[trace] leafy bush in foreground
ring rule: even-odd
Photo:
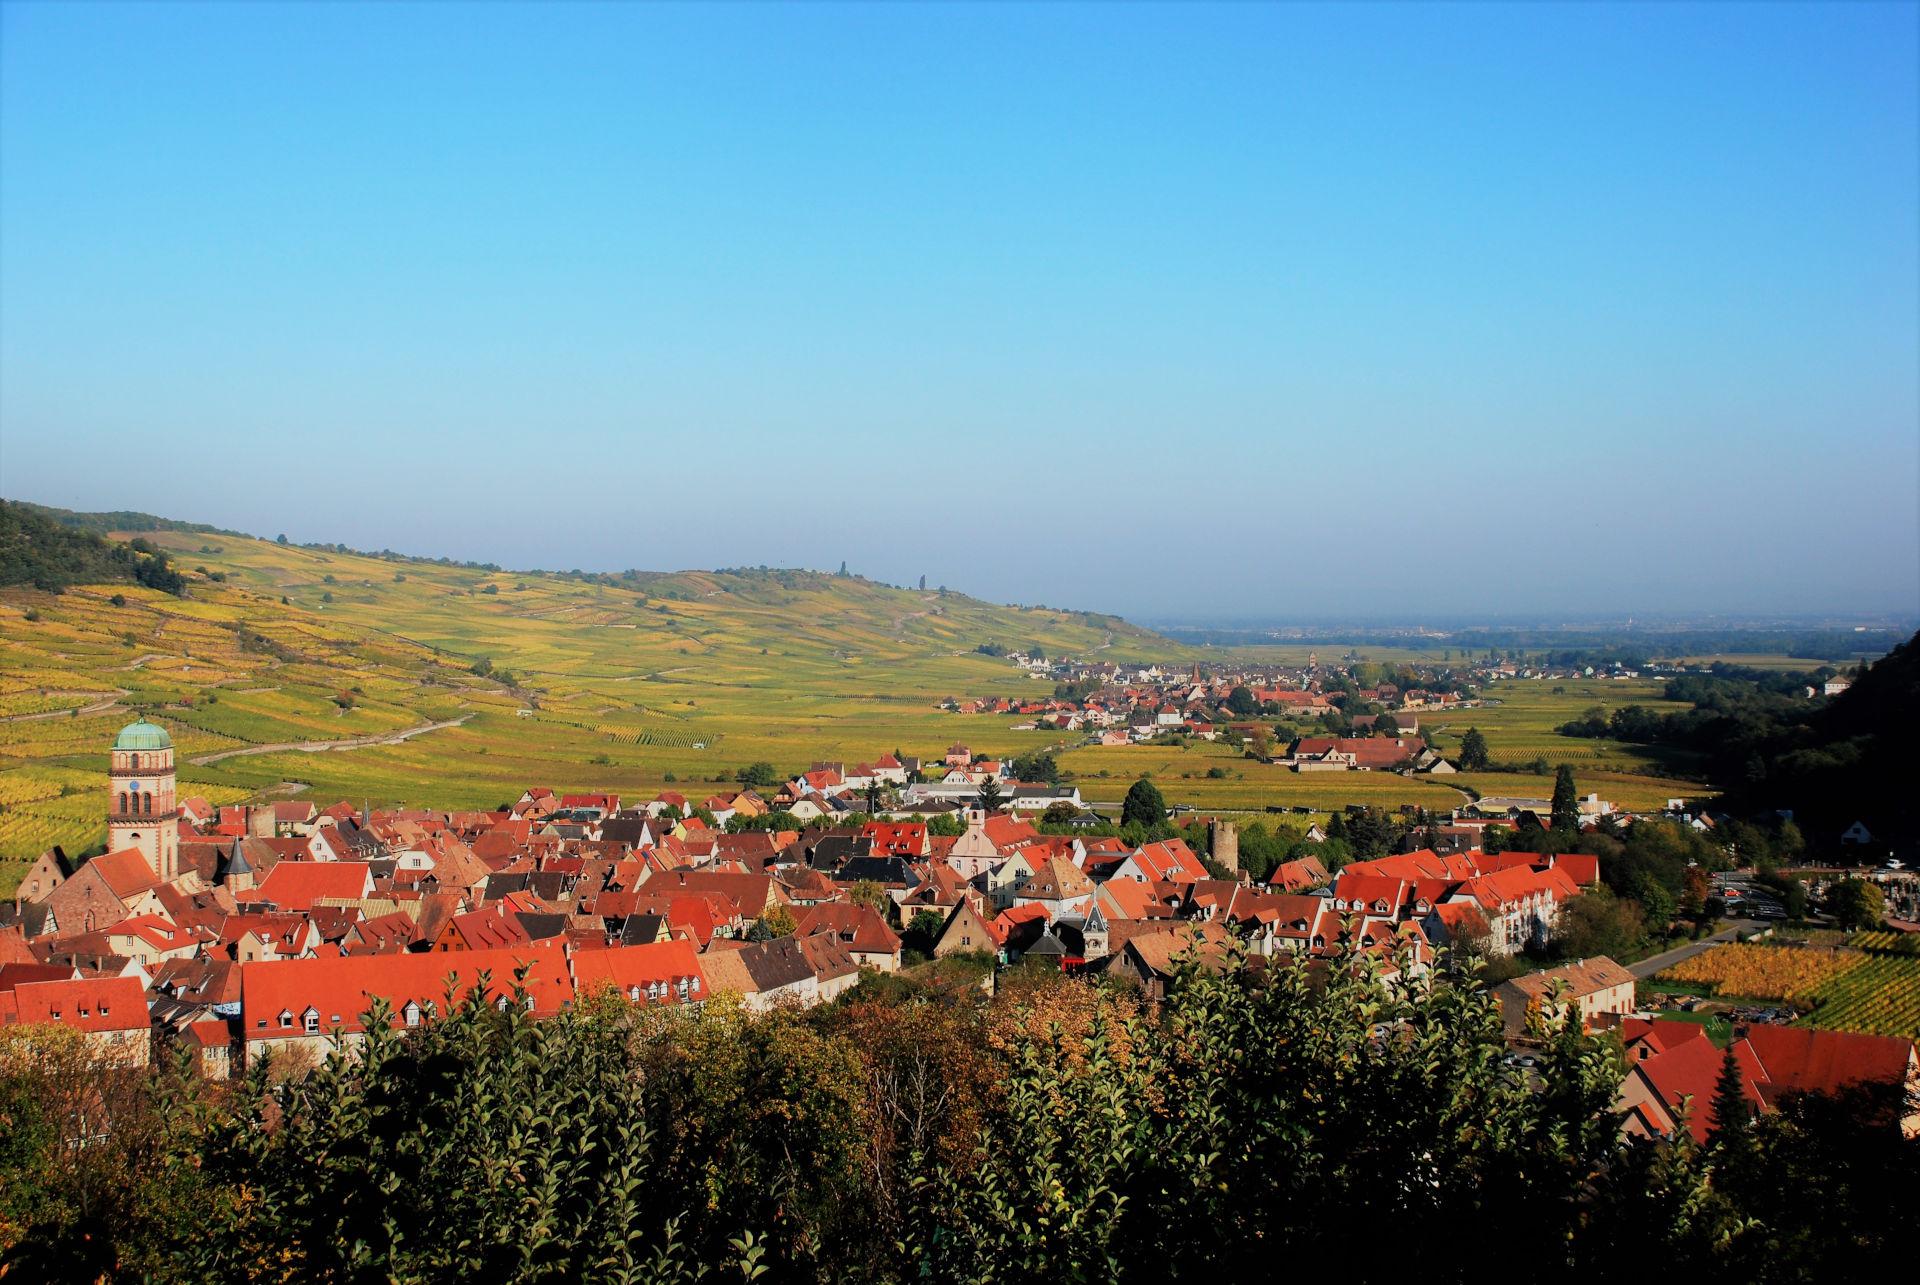
[[[1122,987],[1051,980],[1008,982],[992,1002],[899,987],[811,1012],[753,1016],[720,1001],[694,1013],[642,1010],[602,997],[546,1023],[471,1003],[411,1033],[377,1024],[359,1052],[296,1075],[269,1066],[216,1093],[169,1067],[150,1074],[115,1126],[78,1149],[38,1094],[54,1066],[0,1053],[0,1263],[28,1277],[74,1274],[58,1254],[86,1247],[86,1273],[161,1280],[490,1281],[765,1279],[769,1281],[1268,1280],[1288,1264],[1344,1261],[1343,1277],[1480,1278],[1488,1246],[1548,1277],[1643,1279],[1648,1260],[1713,1279],[1864,1278],[1893,1264],[1912,1146],[1862,1115],[1792,1109],[1756,1122],[1735,1147],[1624,1141],[1611,1110],[1619,1068],[1613,1043],[1558,1031],[1537,1070],[1506,1065],[1497,1004],[1470,986],[1396,987],[1365,960],[1311,968],[1255,961],[1214,972],[1191,968],[1159,1006]],[[61,1198],[74,1154],[133,1196],[76,1203]],[[1848,1203],[1824,1214],[1817,1194],[1830,1183]],[[1787,1199],[1765,1175],[1792,1171],[1797,1195]]]

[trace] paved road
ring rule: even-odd
[[[309,753],[343,751],[369,747],[400,744],[414,737],[466,723],[473,715],[467,714],[452,720],[426,724],[396,732],[375,734],[340,740],[269,744],[252,746],[193,757],[189,761],[193,766],[205,766],[236,757],[294,751]]]
[[[1629,971],[1638,979],[1646,979],[1675,964],[1705,951],[1715,945],[1734,940],[1742,932],[1763,926],[1765,921],[1755,920],[1732,921],[1730,926],[1713,935],[1646,959],[1630,966]]]

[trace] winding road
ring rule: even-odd
[[[339,740],[258,745],[197,756],[188,761],[195,766],[206,766],[231,758],[288,751],[310,753],[341,751],[375,746],[400,744],[416,736],[465,724],[473,715],[467,714],[452,720],[425,724],[400,731]]]

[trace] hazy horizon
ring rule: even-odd
[[[1913,617],[1920,609],[1920,31],[1914,6],[1280,8],[4,6],[0,8],[0,495],[89,511],[127,509],[300,540],[564,571],[801,565],[1148,620],[1570,618],[1597,615]]]

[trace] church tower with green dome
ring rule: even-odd
[[[108,820],[109,852],[135,847],[144,854],[161,882],[172,881],[178,874],[178,833],[174,751],[168,731],[143,719],[122,728],[113,745],[110,759]]]

